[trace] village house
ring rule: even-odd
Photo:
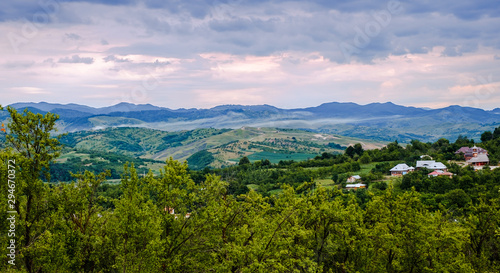
[[[415,168],[414,167],[410,167],[406,164],[402,163],[397,165],[391,169],[390,168],[391,176],[398,176],[407,174],[407,173],[415,170]]]
[[[462,154],[464,155],[464,159],[467,161],[472,158],[482,154],[487,155],[488,155],[488,151],[484,149],[479,147],[474,146],[472,147],[461,147],[457,152],[456,150],[455,154]]]
[[[489,165],[490,162],[488,156],[488,151],[484,149],[479,147],[474,146],[470,148],[468,147],[463,147],[458,150],[455,154],[463,154],[464,156],[465,161],[470,165],[477,167],[487,165]]]
[[[348,184],[346,185],[346,189],[349,190],[353,189],[355,190],[363,188],[366,188],[366,184],[363,184],[359,183],[357,184]]]
[[[480,166],[489,165],[489,160],[488,155],[483,153],[484,154],[478,154],[478,155],[467,160],[466,161],[469,165],[476,166]]]
[[[356,181],[361,179],[362,178],[358,175],[353,175],[355,176],[352,176],[347,179],[347,183],[352,183],[356,182]]]
[[[447,176],[451,178],[452,178],[454,174],[450,172],[440,170],[436,170],[428,174],[429,178],[431,176],[435,177],[438,176]]]
[[[416,169],[418,170],[424,168],[426,168],[430,170],[436,170],[447,171],[447,167],[443,163],[434,161],[435,160],[429,160],[425,161],[417,161],[416,164]]]

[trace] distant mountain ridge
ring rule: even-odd
[[[344,103],[332,102],[330,103],[326,103],[316,107],[305,108],[304,110],[312,112],[317,114],[321,116],[330,117],[333,115],[338,116],[345,116],[347,113],[351,116],[365,116],[369,115],[376,116],[407,115],[422,114],[427,111],[419,108],[402,106],[394,104],[390,102],[384,103],[373,103],[365,105],[360,105],[353,103]]]
[[[354,137],[406,142],[415,139],[423,141],[434,141],[442,137],[453,140],[460,134],[478,139],[481,133],[486,130],[491,130],[500,124],[500,107],[490,111],[481,109],[454,105],[438,109],[427,109],[397,105],[391,102],[362,105],[350,102],[345,103],[335,102],[325,103],[315,107],[291,109],[283,109],[268,105],[222,105],[207,109],[172,109],[146,104],[133,104],[124,102],[108,107],[97,108],[76,104],[56,104],[42,102],[38,103],[15,103],[10,106],[20,110],[26,108],[39,113],[51,112],[60,115],[59,132],[67,132],[126,126],[141,127],[171,131],[188,130],[203,128],[227,128],[236,129],[244,126],[304,129],[327,133],[334,133]],[[7,118],[4,111],[2,119]]]
[[[146,111],[154,110],[158,110],[169,109],[161,107],[155,106],[149,104],[135,104],[123,102],[117,104],[112,106],[107,107],[97,108],[92,107],[73,103],[67,104],[58,104],[43,102],[36,103],[28,102],[22,102],[8,105],[16,109],[23,109],[27,107],[36,108],[46,112],[55,112],[64,110],[68,110],[91,114],[93,115],[104,114],[108,114],[114,112]]]

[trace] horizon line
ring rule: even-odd
[[[16,104],[54,104],[66,106],[71,105],[75,105],[87,107],[95,109],[100,109],[112,107],[122,104],[132,105],[137,106],[142,106],[147,105],[155,107],[162,108],[170,110],[187,110],[191,109],[202,110],[208,110],[219,107],[226,106],[240,106],[244,107],[263,106],[268,106],[284,110],[291,110],[311,108],[318,107],[325,104],[330,104],[334,103],[343,104],[355,104],[361,106],[367,106],[373,104],[391,104],[404,107],[421,109],[426,110],[435,110],[442,109],[455,106],[465,108],[479,109],[485,111],[492,111],[499,108],[487,109],[476,107],[456,105],[457,104],[450,105],[443,107],[434,108],[430,107],[421,107],[409,105],[396,104],[396,103],[390,101],[382,102],[371,102],[366,104],[362,104],[354,102],[333,101],[322,103],[318,105],[314,106],[299,107],[293,108],[283,108],[279,107],[269,104],[251,104],[247,105],[239,104],[222,104],[218,105],[208,108],[186,108],[182,107],[176,109],[163,106],[160,106],[149,103],[134,103],[123,101],[112,105],[100,107],[91,106],[72,102],[68,103],[61,103],[42,101],[37,102],[17,102],[11,103],[3,107],[10,106]]]

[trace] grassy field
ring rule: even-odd
[[[75,151],[70,151],[72,152],[61,154],[56,160],[56,162],[63,163],[67,162],[68,159],[75,158],[80,158],[82,161],[87,159],[88,160],[90,159],[90,155],[88,154],[83,153],[79,153]]]
[[[332,189],[338,186],[336,184],[332,179],[318,179],[314,181],[321,186],[328,189]]]
[[[268,193],[271,195],[275,195],[280,193],[284,190],[280,189],[276,189],[274,190],[270,190]]]
[[[376,165],[380,163],[381,162],[371,162],[373,163],[363,164],[360,165],[361,169],[361,170],[354,173],[353,175],[362,175],[370,173],[370,172],[375,166]],[[391,164],[400,163],[400,161],[386,161],[389,162]]]

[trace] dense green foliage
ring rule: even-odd
[[[70,181],[73,179],[70,173],[81,173],[85,171],[90,171],[96,173],[100,173],[110,169],[110,174],[109,178],[114,179],[120,179],[124,170],[123,165],[127,162],[132,163],[136,166],[139,173],[147,173],[149,170],[146,165],[153,163],[163,163],[162,161],[133,157],[115,153],[69,149],[64,149],[66,155],[72,155],[73,153],[81,156],[69,156],[64,162],[52,162],[50,165],[50,169],[51,181],[62,182]]]
[[[96,152],[104,151],[109,151],[129,156],[143,156],[157,153],[169,148],[178,147],[192,143],[199,140],[222,134],[229,131],[228,129],[199,129],[190,131],[168,132],[143,128],[118,127],[120,128],[110,128],[102,130],[92,131],[84,131],[66,134],[61,137],[60,142],[67,147]]]
[[[40,178],[50,167],[49,163],[56,158],[60,147],[57,140],[49,137],[57,117],[50,114],[40,115],[11,111],[12,121],[9,125],[8,147],[0,153],[1,160],[16,159],[16,166],[16,259],[15,266],[7,263],[8,228],[7,183],[1,183],[0,208],[1,248],[0,271],[6,272],[311,272],[500,272],[500,168],[476,171],[453,164],[449,167],[457,176],[429,178],[425,170],[407,175],[387,186],[377,183],[372,189],[349,192],[319,187],[314,184],[314,178],[345,174],[359,170],[362,159],[377,163],[370,174],[382,174],[396,161],[413,161],[423,153],[444,161],[447,157],[456,158],[453,149],[471,142],[462,136],[453,145],[445,140],[429,143],[414,142],[404,148],[395,142],[380,150],[364,151],[357,145],[345,155],[324,154],[306,162],[283,162],[273,165],[268,159],[252,163],[245,158],[236,166],[219,170],[190,171],[185,163],[168,159],[158,175],[150,171],[141,178],[133,164],[124,164],[120,186],[103,184],[110,172],[95,173],[87,171],[75,175],[71,183],[44,183]],[[479,145],[489,147],[492,158],[498,156],[497,139],[493,138]],[[8,165],[2,163],[0,170],[2,181],[9,175]],[[281,188],[280,194],[269,195],[268,186]],[[248,190],[247,184],[259,184],[259,192]]]
[[[187,163],[191,168],[196,170],[205,168],[205,167],[210,165],[215,159],[212,153],[209,152],[205,150],[200,151],[195,153],[187,159]]]

